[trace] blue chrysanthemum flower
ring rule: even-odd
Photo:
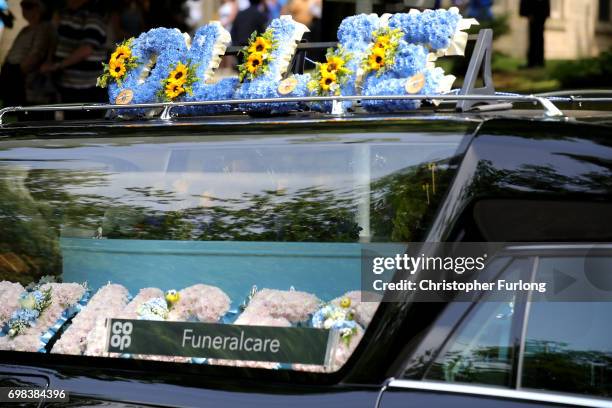
[[[35,309],[19,309],[14,311],[11,317],[10,321],[19,321],[31,323],[35,321],[39,317],[40,313]]]
[[[364,90],[363,94],[368,96],[389,95],[406,95],[405,86],[407,79],[391,79],[379,78],[374,75],[368,77],[364,84]],[[418,109],[421,105],[420,100],[376,100],[364,99],[361,104],[363,108],[370,112],[380,112],[401,111]]]
[[[132,104],[158,102],[157,94],[162,86],[162,82],[171,72],[176,61],[186,60],[188,49],[184,36],[178,29],[156,28],[140,35],[132,42],[132,55],[137,58],[138,67],[129,71],[126,75],[120,86],[114,82],[109,83],[109,95],[110,103],[114,103],[119,93],[125,89],[133,90]],[[141,114],[145,112],[140,108],[121,113],[136,114]],[[143,71],[152,66],[147,76]]]
[[[251,80],[245,79],[236,91],[234,95],[234,99],[251,99],[306,96],[308,94],[307,87],[309,76],[303,75],[295,75],[297,84],[293,91],[282,96],[278,90],[280,80],[289,55],[294,49],[298,27],[297,23],[291,19],[282,17],[273,20],[268,29],[272,29],[273,37],[277,46],[271,53],[266,71],[255,79]],[[267,103],[265,104],[241,104],[239,109],[262,112],[284,112],[299,109],[302,104],[294,103]]]
[[[425,85],[420,93],[425,94],[431,95],[440,93],[439,92],[440,85],[445,75],[443,68],[437,67],[436,68],[425,71],[425,79],[426,77]]]
[[[389,71],[396,78],[404,78],[412,76],[419,72],[423,71],[426,68],[428,52],[422,45],[409,44],[402,40],[399,44],[395,58],[395,62]]]
[[[390,28],[398,28],[402,29],[405,35],[405,40],[410,43],[427,45],[434,50],[441,50],[449,47],[453,36],[457,30],[458,24],[462,17],[456,10],[449,10],[440,9],[436,10],[426,10],[421,13],[399,13],[392,16],[389,21]]]
[[[187,101],[226,100],[231,99],[238,85],[238,78],[232,77],[222,79],[216,83],[208,83],[208,77],[212,75],[212,70],[216,64],[216,59],[221,57],[214,54],[222,49],[215,49],[221,44],[231,39],[225,38],[228,34],[219,23],[210,23],[198,29],[194,36],[191,47],[188,54],[188,58],[192,63],[196,65],[196,76],[201,79],[193,85],[193,91],[192,95],[185,95],[180,100]],[[174,111],[180,114],[208,114],[226,112],[232,110],[233,106],[228,104],[222,105],[214,104],[216,105],[207,105],[176,108]]]

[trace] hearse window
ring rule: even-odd
[[[429,369],[425,377],[429,379],[451,382],[474,383],[511,387],[516,334],[520,319],[515,313],[516,298],[506,302],[491,301],[492,294],[487,294],[473,308],[459,326]],[[528,259],[514,259],[500,275],[507,280],[517,280],[528,272],[530,263]]]
[[[0,157],[0,349],[45,353],[153,360],[166,362],[328,372],[340,369],[358,345],[378,305],[360,301],[360,255],[362,242],[405,242],[421,238],[455,170],[451,163],[464,135],[453,134],[407,134],[389,126],[390,132],[304,134],[252,136],[148,137],[101,139],[61,139],[2,141]]]
[[[612,269],[612,258],[607,257],[565,258],[540,258],[537,279],[556,286],[556,296],[552,298],[534,293],[534,298],[530,305],[525,347],[522,377],[522,386],[526,388],[541,389],[605,397],[612,397],[612,326],[610,318],[612,314],[612,285],[610,285],[610,273]],[[593,295],[594,302],[569,301],[573,298],[578,299],[581,292]]]

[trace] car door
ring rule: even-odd
[[[383,408],[394,407],[450,406],[457,407],[538,407],[561,406],[612,407],[612,327],[609,322],[612,311],[612,286],[609,272],[612,268],[612,258],[609,245],[539,245],[535,246],[514,246],[512,259],[503,270],[501,276],[516,274],[536,283],[546,283],[546,292],[536,290],[517,296],[511,304],[495,301],[486,295],[467,309],[446,337],[435,342],[444,322],[457,306],[451,304],[445,314],[439,320],[408,362],[402,379],[390,379],[378,402]]]

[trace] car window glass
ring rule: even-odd
[[[506,386],[510,386],[512,372],[517,319],[515,315],[515,306],[516,298],[509,302],[489,301],[488,298],[494,295],[490,294],[484,296],[466,317],[452,336],[427,373],[426,378],[451,382],[473,383]],[[510,263],[502,273],[503,278],[509,281],[518,280],[529,268],[529,259],[516,259]]]
[[[1,144],[0,155],[0,298],[7,307],[0,310],[0,349],[185,363],[323,372],[338,371],[356,349],[379,304],[361,302],[361,242],[405,242],[421,238],[456,169],[451,162],[464,136],[453,132],[429,134],[374,130],[344,133],[337,129],[326,133],[311,132],[249,136],[225,135],[91,139],[10,140]],[[179,334],[158,331],[160,322],[215,324],[216,336],[184,330]],[[169,338],[182,339],[178,349],[214,350],[206,357],[175,354]],[[328,351],[327,341],[310,328],[334,334]],[[123,319],[129,322],[108,325],[106,319]],[[109,344],[119,347],[110,353]]]
[[[529,309],[522,376],[522,387],[567,392],[605,397],[612,397],[612,326],[610,318],[612,314],[612,292],[608,292],[609,301],[602,301],[601,293],[606,290],[612,290],[609,279],[605,280],[612,269],[612,258],[600,257],[594,258],[544,258],[540,259],[536,279],[557,287],[555,296],[559,298],[563,293],[567,296],[586,290],[591,290],[599,295],[596,302],[556,301],[552,296],[535,295]]]

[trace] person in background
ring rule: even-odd
[[[270,20],[280,17],[281,13],[281,12],[287,1],[288,0],[266,0],[266,5],[269,11]]]
[[[138,1],[134,0],[121,0],[111,12],[110,17],[110,21],[113,34],[114,43],[118,43],[130,38],[139,36],[145,29],[143,11]]]
[[[1,38],[4,27],[11,28],[13,27],[14,18],[10,10],[6,0],[0,0],[0,40]]]
[[[102,73],[102,62],[106,61],[107,51],[104,46],[106,42],[106,25],[99,13],[95,10],[90,0],[66,0],[66,9],[59,13],[57,27],[58,39],[52,62],[45,63],[41,68],[42,72],[53,73],[56,77],[56,81],[61,102],[68,103],[102,102],[105,98],[105,92],[96,86],[97,79]],[[64,117],[97,117],[98,113],[83,114],[66,112]]]
[[[283,9],[282,14],[291,14],[294,20],[307,26],[310,31],[304,35],[304,40],[311,42],[319,42],[322,38],[322,15],[323,5],[321,0],[289,0]],[[318,60],[322,59],[324,55],[324,50],[313,51],[309,53],[309,57]]]
[[[467,15],[478,20],[482,22],[489,21],[493,19],[492,6],[493,8],[493,0],[470,0],[468,4],[468,8]]]
[[[49,90],[41,76],[39,69],[48,56],[54,42],[54,28],[47,18],[45,6],[41,0],[22,0],[20,4],[23,16],[28,24],[19,32],[10,49],[0,75],[0,97],[6,106],[24,105],[38,103],[47,103],[51,102],[49,95],[53,90]]]
[[[227,31],[231,33],[233,24],[236,17],[239,11],[239,6],[236,0],[223,0],[222,5],[218,8],[219,19],[221,24]],[[236,58],[232,55],[225,55],[222,59],[220,66],[220,71],[230,71],[226,74],[231,75],[232,73],[231,71],[236,63]]]
[[[314,0],[289,0],[283,10],[282,14],[288,14],[292,15],[293,19],[298,22],[303,24],[310,28],[312,24],[314,16],[312,12],[313,10]]]
[[[234,21],[238,13],[238,5],[236,0],[223,0],[222,5],[218,8],[219,20],[222,26],[229,32],[231,32]]]
[[[251,4],[250,7],[238,13],[234,21],[231,32],[233,45],[243,45],[247,44],[249,38],[253,32],[263,33],[267,27],[268,19],[267,11],[264,0],[250,0]]]
[[[520,15],[529,19],[529,32],[528,67],[537,67],[544,66],[545,57],[544,40],[545,23],[550,15],[550,0],[521,0],[520,5]]]

